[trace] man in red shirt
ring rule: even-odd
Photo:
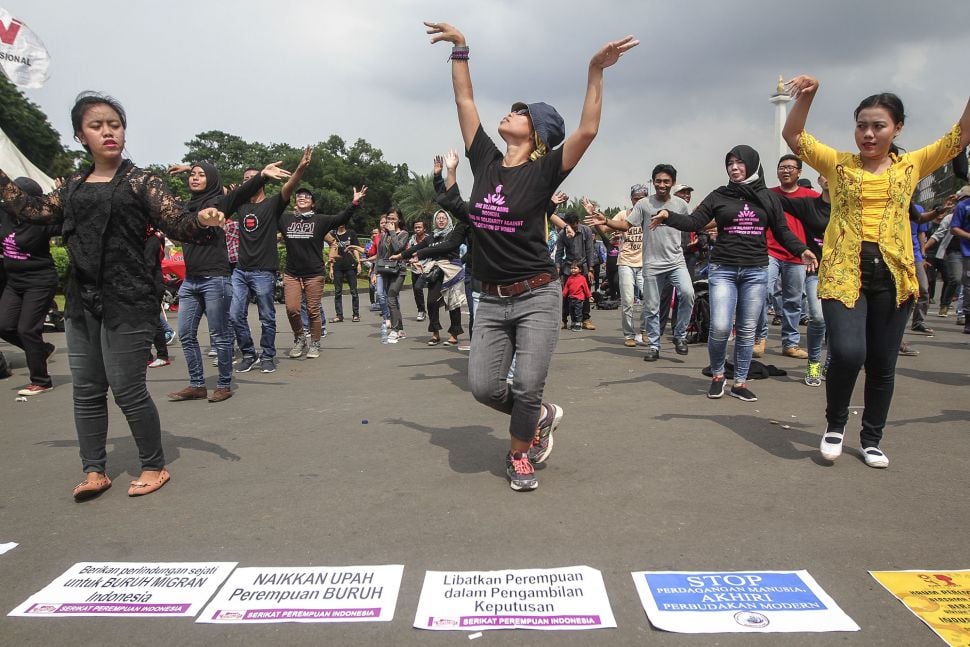
[[[768,296],[760,317],[753,352],[753,357],[760,357],[764,354],[768,335],[768,303],[772,303],[776,318],[781,318],[783,355],[804,360],[809,355],[800,345],[799,321],[801,317],[806,271],[801,259],[790,254],[775,238],[769,228],[767,236],[769,258],[768,279]],[[780,186],[771,188],[774,192],[795,198],[820,196],[816,191],[797,185],[803,164],[797,156],[788,154],[780,158],[777,169]],[[786,211],[786,221],[790,230],[804,243],[806,238],[802,223]]]

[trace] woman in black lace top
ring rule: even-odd
[[[174,239],[202,244],[215,241],[212,228],[223,224],[223,214],[214,208],[192,211],[172,195],[162,180],[124,158],[126,115],[120,104],[110,96],[82,92],[70,113],[76,140],[90,153],[94,165],[72,176],[62,187],[38,199],[26,195],[0,170],[0,204],[17,219],[40,224],[63,224],[63,238],[70,260],[66,291],[66,336],[74,388],[74,416],[86,480],[74,487],[73,496],[78,501],[96,496],[112,485],[106,473],[107,388],[125,415],[139,450],[142,472],[127,491],[130,497],[154,492],[170,479],[162,450],[159,416],[145,385],[146,362],[158,315],[153,273],[144,258],[145,234],[150,224]]]

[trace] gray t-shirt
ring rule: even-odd
[[[689,208],[686,202],[678,197],[672,196],[665,202],[661,202],[655,194],[639,201],[631,212],[627,214],[627,220],[631,225],[642,227],[643,243],[643,271],[645,275],[652,275],[669,271],[686,265],[682,244],[682,236],[681,231],[663,224],[653,230],[649,229],[650,219],[661,210],[684,215],[689,215]]]

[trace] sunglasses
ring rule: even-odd
[[[523,109],[516,110],[511,112],[511,114],[521,116],[529,116],[529,112],[528,108],[521,108]]]

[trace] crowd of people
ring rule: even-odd
[[[176,199],[162,180],[124,158],[127,115],[119,102],[105,94],[83,93],[72,108],[72,128],[94,163],[46,195],[28,178],[10,179],[0,170],[0,221],[5,285],[0,298],[0,337],[24,350],[31,382],[18,393],[27,398],[53,389],[46,363],[54,348],[42,338],[43,323],[58,283],[48,239],[61,235],[71,263],[65,288],[66,337],[73,380],[74,415],[85,479],[72,490],[76,501],[96,497],[113,485],[105,472],[108,388],[125,416],[137,444],[142,472],[129,486],[130,497],[152,493],[169,482],[156,407],[146,388],[146,368],[171,365],[167,346],[174,336],[160,307],[164,236],[182,244],[186,274],[179,290],[178,329],[189,385],[168,395],[171,401],[223,402],[234,396],[233,373],[277,370],[275,286],[279,275],[293,341],[288,357],[319,358],[327,320],[322,301],[327,278],[334,284],[334,322],[344,322],[343,287],[351,291],[351,322],[361,322],[358,277],[367,277],[384,345],[407,340],[401,294],[410,276],[418,322],[427,322],[425,343],[468,349],[468,384],[474,399],[509,416],[510,445],[504,461],[511,489],[524,492],[538,487],[534,466],[548,459],[565,411],[545,397],[544,386],[560,331],[594,330],[591,303],[620,308],[619,343],[643,350],[643,361],[659,361],[668,322],[675,354],[690,354],[689,342],[707,341],[711,381],[706,397],[757,401],[749,383],[753,359],[766,355],[771,326],[778,326],[781,356],[806,360],[805,385],[826,388],[826,425],[819,448],[824,459],[835,460],[842,452],[851,393],[861,368],[866,372],[861,444],[866,465],[885,469],[890,461],[880,445],[893,392],[896,357],[913,352],[901,341],[906,327],[929,335],[928,310],[940,282],[939,317],[954,312],[968,334],[966,289],[970,280],[970,184],[927,211],[912,202],[917,182],[955,157],[970,143],[970,105],[942,139],[907,153],[894,144],[906,121],[901,100],[888,92],[865,98],[854,111],[856,151],[840,152],[825,146],[804,129],[819,82],[799,75],[786,85],[796,99],[782,133],[793,152],[777,161],[778,186],[769,188],[760,155],[748,145],[736,145],[724,154],[725,184],[691,207],[692,191],[670,162],[657,163],[648,180],[632,184],[629,206],[610,217],[584,197],[584,218],[564,208],[570,198],[558,189],[597,135],[602,109],[604,71],[639,43],[630,36],[608,43],[591,57],[579,126],[569,134],[557,109],[544,102],[515,102],[498,127],[502,148],[484,131],[473,96],[468,45],[462,32],[445,23],[425,23],[433,42],[448,42],[458,125],[474,179],[463,195],[457,181],[458,151],[435,157],[432,171],[439,209],[407,225],[397,207],[389,208],[368,240],[359,238],[352,221],[368,187],[348,187],[348,206],[337,215],[317,214],[312,191],[299,185],[313,151],[309,146],[292,173],[275,162],[245,171],[241,185],[224,188],[218,168],[203,159],[170,169],[188,175],[189,200]],[[210,355],[217,370],[216,389],[208,391],[198,330],[203,314],[208,322]],[[250,301],[255,301],[260,330],[258,349],[248,319]],[[819,193],[802,174],[804,163],[816,170]],[[284,182],[271,197],[264,190],[268,181]],[[279,267],[279,244],[286,246],[286,266]]]

